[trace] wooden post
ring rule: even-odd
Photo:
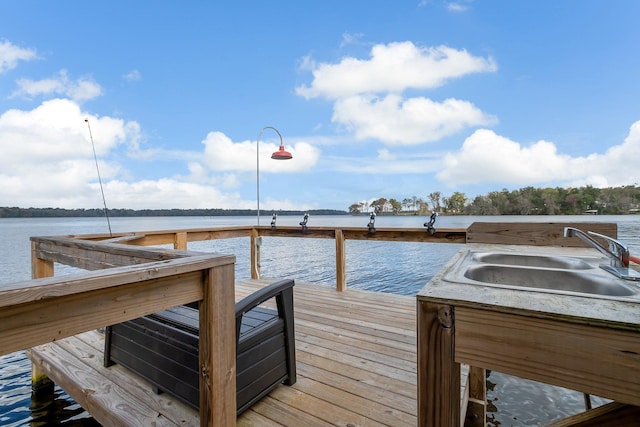
[[[486,424],[486,410],[487,406],[486,401],[486,369],[472,366],[471,365],[469,375],[469,398],[465,426],[472,427],[484,427]]]
[[[257,230],[254,228],[251,232],[250,242],[251,250],[251,278],[256,280],[260,278],[260,251],[261,239]]]
[[[461,418],[460,397],[460,365],[454,361],[455,339],[454,334],[455,330],[454,311],[452,306],[432,303],[425,301],[418,300],[417,312],[418,330],[418,426],[431,427],[459,427]]]
[[[176,232],[174,236],[174,249],[177,250],[187,250],[188,239],[187,238],[187,232]]]
[[[199,351],[200,375],[200,427],[223,426],[235,426],[236,420],[236,345],[234,264],[210,268],[204,279],[204,296],[199,305],[199,326],[200,330]]]
[[[54,274],[54,265],[53,261],[49,261],[37,258],[36,253],[37,249],[37,245],[34,241],[31,244],[31,259],[32,275],[32,279],[35,279],[47,277],[52,277]]]
[[[335,232],[336,258],[336,287],[337,291],[342,292],[346,290],[346,265],[345,242],[344,235],[341,229],[336,229]]]
[[[32,373],[31,377],[32,383],[32,393],[38,398],[42,398],[46,400],[53,400],[53,396],[55,384],[47,376],[37,365],[32,364]],[[31,256],[32,278],[35,279],[54,276],[54,262],[37,258],[36,254],[37,250],[37,244],[33,241],[31,244]]]

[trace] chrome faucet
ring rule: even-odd
[[[609,259],[609,265],[601,265],[602,268],[622,279],[638,281],[640,277],[634,270],[629,269],[629,261],[630,253],[628,247],[620,241],[596,232],[589,231],[586,233],[576,228],[570,227],[564,227],[564,237],[578,237],[603,254]],[[607,241],[608,247],[602,245],[590,236],[595,236]]]
[[[628,267],[629,265],[629,251],[626,245],[610,237],[590,231],[588,231],[588,234],[576,228],[570,227],[564,227],[564,237],[578,237],[605,255],[610,259],[610,265],[615,268]],[[608,248],[606,248],[588,235],[592,235],[606,240],[608,244]]]

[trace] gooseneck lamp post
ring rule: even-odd
[[[271,126],[265,126],[260,132],[257,139],[256,145],[257,155],[256,159],[257,187],[257,225],[260,225],[260,186],[259,182],[260,180],[259,163],[260,165],[259,141],[264,131],[268,129],[271,129],[277,133],[280,139],[280,145],[278,151],[272,153],[271,158],[277,160],[288,160],[293,158],[292,154],[284,149],[282,136],[277,129]]]

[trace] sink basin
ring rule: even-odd
[[[546,268],[555,268],[577,270],[584,270],[596,268],[594,266],[579,258],[569,257],[528,255],[505,253],[488,252],[486,253],[475,253],[472,258],[474,261],[484,263],[506,265],[522,266]]]
[[[576,271],[557,269],[531,268],[497,265],[472,265],[467,268],[463,276],[469,279],[487,284],[543,289],[554,291],[584,293],[611,296],[631,296],[636,294],[630,288],[621,283],[619,279],[612,277],[580,271]]]
[[[443,280],[448,282],[532,292],[540,292],[607,299],[636,301],[640,299],[640,287],[637,283],[619,278],[599,267],[606,260],[601,257],[587,257],[553,256],[537,253],[478,251],[470,250],[443,275]]]

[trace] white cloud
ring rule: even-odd
[[[234,142],[222,132],[210,132],[203,142],[205,146],[203,157],[203,161],[207,168],[213,171],[255,171],[257,164],[256,141]],[[278,150],[279,141],[267,140],[260,140],[259,144],[260,154],[260,172],[293,172],[308,171],[317,161],[320,154],[319,150],[306,142],[301,141],[293,144],[284,142],[285,149],[293,155],[293,160],[282,161],[270,159],[272,153]]]
[[[551,143],[544,141],[540,141],[528,147],[523,147],[519,144],[496,134],[490,130],[482,129],[476,131],[469,137],[465,141],[459,152],[446,155],[444,159],[445,169],[437,175],[439,179],[453,185],[490,181],[491,182],[506,182],[524,184],[544,180],[552,177],[559,168],[567,162],[568,158],[563,158],[557,155],[555,146]]]
[[[422,48],[409,41],[375,45],[370,51],[370,59],[365,60],[349,57],[343,58],[338,64],[318,63],[312,71],[313,80],[310,86],[299,86],[296,90],[297,94],[307,98],[323,97],[333,99],[366,93],[378,93],[393,92],[398,93],[410,88],[417,89],[429,89],[441,86],[448,81],[471,73],[495,71],[497,67],[492,58],[482,58],[471,55],[465,50],[458,50],[444,46]],[[306,60],[304,64],[308,65],[310,61]]]
[[[575,157],[559,153],[554,142],[540,141],[527,146],[498,135],[490,130],[480,129],[467,138],[458,152],[447,154],[444,158],[444,169],[437,174],[437,178],[451,187],[467,184],[478,184],[485,183],[519,185],[554,185],[577,186],[591,185],[599,187],[620,186],[640,181],[640,170],[637,166],[640,162],[640,120],[631,126],[629,134],[623,143],[610,148],[604,153],[593,153],[587,156]]]
[[[460,3],[452,2],[447,4],[447,8],[449,11],[456,12],[463,12],[469,9],[470,8],[466,5]]]
[[[304,55],[299,61],[298,59],[298,69],[302,71],[311,71],[316,68],[317,65],[312,56],[308,55]]]
[[[246,209],[254,207],[255,201],[243,201],[239,195],[235,193],[223,192],[211,185],[168,178],[164,178],[156,180],[144,180],[132,182],[113,180],[107,183],[104,188],[107,199],[108,207],[124,207],[132,209],[144,209],[149,208],[154,209],[183,208],[187,209],[196,208],[242,208]],[[100,191],[96,187],[95,191]]]
[[[50,95],[67,97],[77,101],[83,101],[95,98],[102,95],[102,89],[99,84],[88,78],[81,78],[73,81],[69,78],[66,70],[61,70],[58,74],[50,78],[41,80],[21,79],[17,80],[18,89],[11,96],[23,96],[31,98],[38,96],[45,96]]]
[[[344,47],[348,45],[357,44],[361,44],[360,40],[365,36],[361,33],[357,33],[353,34],[346,32],[342,34],[342,41],[340,44],[340,48]]]
[[[26,49],[18,47],[7,41],[0,41],[0,74],[17,67],[19,61],[28,61],[36,58],[37,56],[36,51],[31,49]]]
[[[84,114],[76,103],[65,99],[53,99],[43,103],[31,111],[9,110],[0,115],[0,144],[3,154],[0,158],[0,167],[4,171],[26,164],[38,165],[43,161],[75,160],[90,157],[92,152],[88,129],[84,120],[89,118],[94,136],[94,142],[98,156],[107,153],[117,145],[135,138],[136,127],[121,120],[107,117],[99,118]]]
[[[387,149],[382,149],[378,150],[378,158],[381,160],[385,161],[389,161],[396,160],[397,156],[393,154]]]
[[[142,76],[139,70],[135,69],[122,76],[127,81],[136,81],[141,80]]]
[[[100,118],[83,113],[78,105],[72,101],[64,99],[54,99],[43,103],[31,111],[9,110],[0,115],[0,150],[3,154],[0,158],[0,206],[69,207],[92,207],[100,205],[99,200],[87,202],[96,198],[90,184],[98,181],[92,147],[85,118],[89,119],[93,131],[95,148],[100,160],[100,172],[103,180],[111,179],[121,172],[120,166],[103,158],[119,146],[137,138],[137,124],[107,117]]]
[[[52,99],[29,111],[13,109],[0,115],[0,187],[0,206],[80,208],[94,208],[103,206],[88,126],[84,119],[89,119],[108,208],[154,209],[163,208],[255,208],[255,199],[244,200],[235,190],[240,184],[236,171],[255,170],[255,142],[233,143],[223,134],[214,131],[205,141],[204,151],[213,150],[214,154],[191,152],[174,153],[174,159],[185,164],[189,175],[154,179],[125,179],[132,174],[119,162],[112,160],[121,156],[123,147],[130,157],[138,154],[137,146],[141,127],[136,123],[110,117],[96,117],[83,112],[77,103],[68,99]],[[317,160],[319,151],[306,142],[298,142],[286,148],[294,154],[294,160],[285,162],[271,161],[268,156],[279,146],[270,140],[260,141],[261,152],[266,156],[260,172],[280,172],[307,171]],[[292,201],[267,199],[263,202],[266,209],[270,204],[281,209],[295,208]],[[227,166],[238,156],[244,156],[235,168]],[[199,161],[204,157],[214,164]],[[228,152],[215,152],[219,149]]]
[[[345,126],[355,134],[356,138],[361,139],[375,138],[388,145],[411,145],[435,141],[471,126],[491,125],[498,120],[484,113],[469,102],[453,99],[448,99],[441,103],[435,102],[427,98],[411,98],[406,100],[396,95],[389,95],[384,98],[379,98],[371,96],[354,96],[336,101],[332,120]]]
[[[471,73],[495,71],[497,67],[493,59],[472,56],[465,50],[458,50],[444,46],[425,48],[419,47],[411,42],[398,42],[385,45],[379,44],[371,48],[370,59],[364,60],[351,57],[343,58],[338,64],[316,63],[309,57],[305,57],[300,66],[312,71],[313,79],[310,86],[300,86],[296,88],[297,94],[307,98],[323,97],[334,101],[332,121],[343,126],[359,140],[376,139],[388,145],[413,145],[436,141],[468,127],[492,125],[497,122],[496,118],[486,114],[469,102],[450,98],[438,103],[426,97],[404,97],[400,94],[407,89],[424,90],[436,88],[451,80]]]
[[[582,169],[582,174],[577,174],[573,181],[574,185],[584,185],[589,184],[600,187],[607,186],[622,186],[640,182],[640,169],[638,166],[640,163],[640,121],[636,121],[630,128],[629,133],[622,144],[610,147],[604,154],[593,154],[585,158],[580,158],[575,167]],[[604,184],[597,184],[601,182]]]
[[[207,170],[201,163],[195,162],[190,162],[187,166],[190,173],[188,179],[194,182],[201,182],[205,181],[209,179]]]
[[[226,174],[220,178],[223,182],[215,185],[209,182],[193,182],[175,178],[163,178],[155,180],[143,180],[131,182],[120,180],[112,180],[104,185],[108,208],[115,208],[120,207],[132,209],[169,209],[173,208],[198,209],[218,208],[223,209],[256,209],[256,200],[243,199],[239,193],[231,191],[227,191],[229,183],[224,181],[233,178]],[[286,199],[264,198],[261,202],[261,208],[266,209],[303,209],[305,208]],[[96,194],[100,194],[96,183],[91,190]],[[92,207],[99,206],[96,202]]]
[[[335,172],[354,174],[397,175],[411,174],[424,175],[436,172],[440,170],[443,161],[439,155],[430,153],[426,154],[410,155],[403,153],[392,153],[386,149],[382,149],[377,152],[377,156],[360,156],[356,158],[352,158],[328,156],[323,156],[323,162],[327,165],[325,169]]]

